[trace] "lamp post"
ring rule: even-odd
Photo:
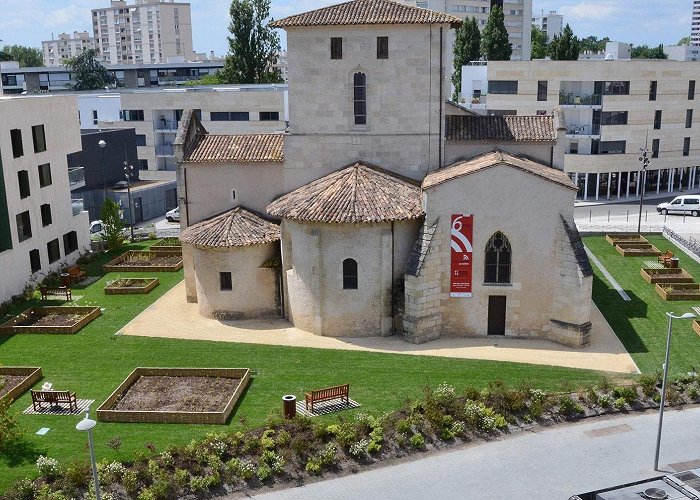
[[[91,462],[94,483],[95,485],[95,492],[96,500],[101,500],[101,497],[97,469],[95,458],[93,441],[92,436],[92,430],[96,425],[96,421],[88,418],[89,414],[87,411],[84,418],[76,426],[76,430],[81,431],[86,431],[88,434],[88,440]]]
[[[106,184],[105,161],[105,148],[107,143],[103,140],[99,140],[98,144],[101,150],[102,163],[101,168],[102,177],[103,185],[103,204],[106,199]]]
[[[133,165],[129,165],[127,161],[124,161],[124,171],[127,184],[128,201],[129,207],[130,229],[131,239],[133,243],[134,237],[133,222],[134,224],[133,216],[133,212],[131,195],[130,184],[130,177],[133,170]]]
[[[659,419],[657,436],[655,453],[654,470],[658,470],[660,444],[663,421],[663,415],[665,402],[667,378],[668,373],[672,331],[672,323],[673,319],[691,319],[696,317],[696,315],[692,313],[687,313],[677,316],[670,312],[665,312],[669,319],[668,325],[665,362],[663,366],[663,375],[660,406],[659,413]]]
[[[642,233],[641,232],[641,221],[643,206],[643,202],[645,193],[646,175],[647,168],[650,162],[647,156],[648,150],[645,143],[645,148],[640,148],[640,152],[642,152],[642,156],[638,159],[642,164],[643,169],[642,174],[641,191],[639,211],[638,234]]]

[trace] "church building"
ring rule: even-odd
[[[456,17],[387,0],[355,0],[274,21],[271,26],[287,30],[289,81],[289,128],[281,134],[210,135],[193,111],[185,111],[175,144],[177,162],[187,301],[197,302],[202,315],[223,318],[285,318],[298,328],[323,336],[352,337],[400,335],[409,342],[420,343],[443,337],[501,336],[548,339],[576,347],[589,343],[592,272],[572,217],[576,187],[561,169],[563,159],[561,115],[556,109],[546,116],[472,116],[447,103],[449,87],[446,33],[462,22]]]

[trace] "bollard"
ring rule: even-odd
[[[687,212],[683,211],[683,221],[681,222],[685,223],[686,213]]]
[[[626,218],[626,222],[629,222],[629,210],[628,208]]]
[[[592,210],[593,209],[589,210],[589,223],[591,222],[592,216]]]
[[[645,223],[647,222],[648,216],[648,211],[649,210],[645,211]]]
[[[608,222],[610,222],[610,210],[608,210]]]

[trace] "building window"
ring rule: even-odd
[[[31,271],[33,273],[35,273],[41,269],[41,263],[40,254],[38,249],[34,249],[29,252]]]
[[[630,81],[604,81],[603,94],[606,95],[629,95],[629,91]]]
[[[30,186],[28,172],[29,171],[23,170],[17,172],[18,177],[18,181],[20,198],[22,199],[26,198],[30,196]]]
[[[12,129],[10,130],[12,149],[13,153],[13,157],[16,158],[23,156],[23,152],[22,135],[20,129]]]
[[[688,93],[688,100],[694,100],[695,90],[695,80],[691,80],[690,82],[689,80]]]
[[[650,81],[649,92],[649,101],[654,101],[656,100],[657,88],[657,81]]]
[[[52,217],[50,204],[42,204],[40,207],[42,223],[42,226],[47,226],[51,224],[52,222]]]
[[[354,123],[357,125],[364,125],[367,123],[366,118],[366,73],[355,73],[353,77],[353,82],[354,90],[353,88],[354,111]]]
[[[146,140],[146,135],[144,134],[136,134],[135,136],[135,140],[136,146],[145,146],[147,145]]]
[[[653,129],[659,129],[661,128],[662,118],[662,110],[656,110],[655,112]]]
[[[98,111],[96,110],[92,110],[93,121],[93,125],[97,125],[98,123]]]
[[[139,159],[139,170],[148,170],[148,160],[146,159]]]
[[[38,153],[46,151],[46,146],[44,124],[32,126],[32,133],[34,152]]]
[[[249,121],[249,112],[210,112],[210,121]]]
[[[690,148],[690,137],[685,137],[684,139],[683,152],[683,156],[689,156]]]
[[[599,148],[600,154],[624,154],[626,149],[626,141],[600,141]]]
[[[484,282],[492,284],[507,284],[511,282],[511,247],[509,241],[501,232],[495,232],[487,243],[485,250],[485,261]]]
[[[331,37],[331,59],[342,59],[342,37]]]
[[[32,237],[31,224],[29,212],[28,210],[17,215],[16,216],[18,239],[20,242],[28,239]]]
[[[379,36],[381,37],[377,37],[377,59],[388,59],[388,37],[384,36]]]
[[[488,93],[495,94],[518,94],[518,81],[496,80],[488,80]]]
[[[259,120],[262,121],[279,121],[279,112],[275,111],[276,112],[264,111],[263,112],[259,112]]]
[[[60,252],[59,241],[57,238],[47,243],[47,247],[48,259],[50,264],[60,259]]]
[[[38,166],[38,170],[39,176],[40,187],[45,187],[51,185],[52,183],[51,171],[50,164],[42,164]]]
[[[685,128],[690,128],[692,127],[693,109],[687,109],[686,111]]]
[[[224,291],[228,291],[232,290],[232,276],[231,272],[220,272],[220,290]]]
[[[626,125],[628,122],[628,111],[611,111],[609,112],[602,112],[601,117],[601,125]]]
[[[358,289],[358,269],[357,262],[353,259],[348,258],[343,261],[343,289]]]
[[[77,235],[76,231],[71,231],[63,235],[63,239],[64,249],[66,255],[78,250],[78,244]]]
[[[537,94],[537,100],[540,101],[547,101],[547,94],[548,82],[546,81],[538,81]]]
[[[144,110],[124,110],[120,113],[122,113],[122,117],[124,121],[144,121]]]
[[[660,143],[660,139],[653,139],[652,142],[652,158],[658,158],[659,156]]]

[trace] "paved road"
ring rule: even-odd
[[[568,499],[571,495],[661,475],[653,470],[654,451],[658,414],[653,411],[637,415],[593,420],[520,434],[494,442],[429,456],[423,459],[374,469],[366,472],[259,495],[260,500],[312,499],[482,499],[489,500],[512,499]],[[700,407],[681,411],[666,411],[664,419],[664,429],[659,466],[666,472],[675,472],[671,465],[695,460],[700,468]]]

